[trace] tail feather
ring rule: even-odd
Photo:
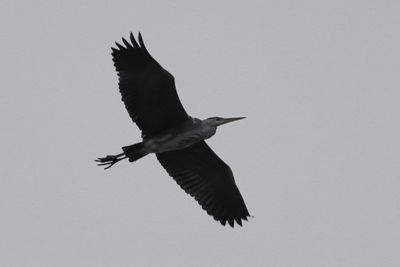
[[[122,147],[122,149],[129,160],[131,162],[135,161],[147,155],[148,153],[147,151],[146,153],[143,143],[138,143],[128,146]]]

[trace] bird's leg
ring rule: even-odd
[[[94,161],[98,162],[98,166],[106,166],[105,169],[107,169],[111,167],[116,163],[119,161],[124,159],[128,157],[124,154],[126,153],[120,153],[122,154],[112,155],[107,155],[106,157],[100,158]]]

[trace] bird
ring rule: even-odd
[[[205,140],[213,136],[219,126],[246,118],[244,117],[225,118],[219,117],[212,117],[202,120],[188,115],[183,106],[178,96],[175,85],[175,78],[152,57],[145,46],[141,33],[139,32],[137,42],[131,31],[129,36],[130,42],[122,37],[122,44],[115,42],[116,47],[111,47],[111,53],[115,68],[119,78],[119,89],[122,99],[131,119],[141,131],[142,142],[122,147],[122,153],[114,155],[108,155],[95,160],[99,165],[107,169],[123,159],[133,162],[149,154],[153,153],[166,171],[186,193],[192,196],[208,214],[225,226],[227,222],[233,229],[235,222],[242,227],[242,221],[252,217],[249,213],[242,196],[235,182],[231,168],[209,147]]]

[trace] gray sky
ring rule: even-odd
[[[1,57],[0,64],[0,138],[0,266],[338,266],[400,266],[400,183],[399,140],[400,4],[396,1],[245,1],[241,5],[228,1],[203,1],[199,4],[182,1],[15,1],[2,0],[0,4]],[[112,153],[119,153],[120,147],[140,141],[140,134],[125,110],[117,89],[117,77],[111,61],[110,46],[121,37],[140,30],[151,54],[175,76],[178,92],[186,109],[191,115],[201,118],[216,116],[247,116],[246,120],[222,127],[208,143],[232,168],[239,188],[253,217],[241,228],[222,227],[204,212],[193,199],[184,193],[166,173],[153,155],[132,164],[123,162],[106,171],[96,166],[92,159]]]

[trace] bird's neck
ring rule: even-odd
[[[201,127],[204,138],[207,139],[215,135],[217,127],[216,126],[211,124],[207,121],[206,120],[202,120],[201,123]]]

